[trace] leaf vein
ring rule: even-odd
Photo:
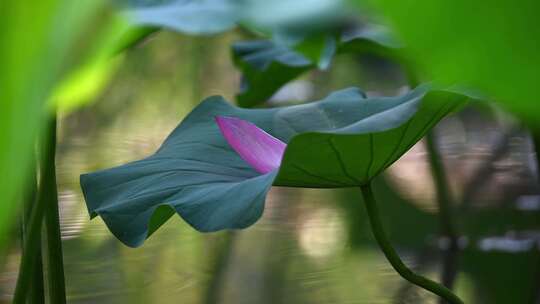
[[[340,152],[338,150],[335,146],[332,140],[334,138],[330,137],[328,138],[328,142],[330,146],[334,152],[337,159],[340,165],[341,169],[345,176],[352,180],[355,183],[359,185],[363,184],[362,183],[349,173],[345,166],[345,164],[342,159],[341,156]]]

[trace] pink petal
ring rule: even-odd
[[[244,160],[260,173],[267,173],[279,167],[286,145],[285,143],[267,133],[250,122],[233,117],[216,116],[216,121],[223,135],[229,144],[240,156]]]

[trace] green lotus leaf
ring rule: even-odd
[[[365,184],[399,158],[442,118],[468,99],[462,95],[421,86],[403,96],[368,98],[358,89],[351,88],[336,92],[319,101],[295,106],[267,109],[244,109],[233,106],[219,96],[207,98],[191,112],[169,136],[155,154],[147,158],[118,167],[81,175],[81,184],[91,217],[100,215],[114,235],[128,246],[137,247],[175,212],[196,229],[204,232],[248,227],[257,221],[263,212],[265,197],[272,185],[322,188],[353,187]],[[234,117],[249,122],[287,145],[280,167],[265,174],[257,172],[231,148],[215,121],[216,116]]]
[[[266,101],[278,90],[284,85],[307,71],[317,68],[327,68],[336,54],[350,53],[361,54],[375,54],[383,57],[398,58],[398,50],[402,47],[390,34],[385,28],[381,27],[370,26],[342,33],[337,42],[335,38],[329,35],[319,35],[319,39],[312,37],[306,41],[324,41],[323,47],[319,47],[320,51],[314,56],[308,56],[304,50],[305,44],[300,43],[295,46],[288,46],[282,43],[268,40],[241,41],[232,45],[232,52],[234,63],[242,72],[241,92],[236,96],[238,104],[243,107],[253,107]]]

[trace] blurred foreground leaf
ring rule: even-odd
[[[416,61],[419,67],[427,76],[445,84],[462,84],[482,91],[509,109],[514,111],[531,122],[537,123],[540,112],[536,92],[540,77],[540,27],[538,21],[540,14],[540,1],[534,0],[512,1],[503,0],[489,1],[475,1],[457,0],[453,1],[429,0],[410,1],[394,0],[355,0],[360,4],[370,3],[385,16],[407,46],[410,57]]]
[[[238,19],[238,10],[234,2],[229,0],[204,0],[200,1],[182,0],[174,1],[163,1],[148,5],[142,5],[138,3],[129,3],[126,12],[126,16],[136,24],[163,27],[172,30],[190,34],[212,34],[222,32],[235,26]]]
[[[57,109],[60,113],[65,114],[93,100],[105,87],[116,70],[123,60],[123,52],[135,43],[139,42],[157,29],[144,27],[134,26],[122,17],[115,14],[110,14],[100,20],[100,26],[94,31],[89,49],[81,55],[78,63],[60,82],[56,87],[51,97],[51,105]]]
[[[347,14],[343,0],[297,0],[293,2],[286,0],[276,0],[272,1],[260,0],[179,0],[151,1],[136,1],[119,1],[126,6],[126,16],[136,24],[148,26],[164,27],[171,30],[189,34],[216,34],[230,29],[241,23],[254,31],[266,31],[273,32],[277,30],[311,31],[331,26]]]
[[[27,1],[0,1],[0,65],[3,69],[0,78],[0,174],[3,178],[0,184],[0,248],[4,244],[4,239],[8,234],[6,230],[12,221],[21,192],[24,179],[29,168],[29,160],[34,151],[34,140],[40,130],[46,111],[45,105],[55,83],[67,67],[71,48],[77,36],[85,27],[89,19],[102,5],[102,1],[90,0],[79,1],[59,0]]]

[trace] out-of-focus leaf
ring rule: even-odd
[[[280,87],[307,71],[316,68],[325,68],[329,66],[335,53],[373,54],[400,60],[398,52],[402,47],[383,27],[365,27],[361,29],[344,32],[338,42],[330,35],[319,35],[301,42],[297,45],[286,46],[287,42],[282,43],[263,40],[236,42],[232,47],[232,53],[235,64],[242,72],[243,76],[241,90],[237,97],[238,104],[243,107],[252,107],[267,101]]]
[[[102,1],[90,0],[79,1],[59,0],[27,1],[0,1],[0,64],[2,71],[0,78],[0,171],[2,178],[0,185],[0,248],[7,234],[6,230],[12,222],[29,164],[30,157],[33,153],[34,140],[42,124],[48,98],[55,83],[60,77],[70,54],[70,49],[76,37],[87,24],[89,17],[102,7]]]
[[[199,231],[212,231],[231,228],[244,228],[253,224],[262,214],[266,194],[272,185],[326,188],[359,186],[366,183],[395,161],[425,134],[431,127],[465,100],[465,96],[441,91],[434,91],[424,86],[402,96],[386,98],[366,98],[360,90],[352,88],[336,92],[321,101],[290,107],[267,109],[243,109],[232,106],[220,97],[212,97],[200,103],[172,133],[155,154],[145,159],[114,168],[82,175],[81,184],[88,208],[92,216],[100,215],[114,235],[128,246],[138,246],[169,217],[152,216],[160,206],[168,206]],[[230,147],[214,119],[217,115],[235,117],[251,122],[271,135],[288,144],[279,169],[263,174],[257,172]]]
[[[305,56],[319,68],[324,69],[328,68],[336,52],[337,44],[335,37],[331,35],[314,35],[303,38],[298,44],[293,47],[293,50]]]
[[[106,86],[121,60],[121,57],[116,60],[104,61],[90,64],[71,73],[67,79],[59,83],[52,96],[53,106],[61,113],[66,114],[92,100]]]
[[[240,92],[237,96],[237,101],[240,106],[245,107],[251,107],[264,102],[274,94],[278,89],[291,80],[299,76],[304,72],[314,68],[314,64],[307,58],[301,54],[281,45],[277,45],[271,41],[265,40],[249,41],[235,43],[232,47],[233,58],[236,65],[242,72],[242,80]]]
[[[239,19],[239,10],[234,1],[228,0],[201,0],[197,1],[189,0],[178,0],[150,5],[133,5],[125,11],[127,17],[137,24],[163,27],[172,30],[192,34],[212,34],[221,32],[233,28]]]
[[[540,107],[537,100],[537,89],[540,77],[540,27],[538,23],[540,8],[540,1],[535,0],[511,1],[504,0],[486,1],[468,1],[464,0],[444,1],[421,0],[417,1],[385,0],[355,0],[361,5],[369,3],[387,18],[390,24],[407,46],[409,56],[413,58],[425,75],[445,84],[462,84],[482,91],[489,96],[533,123],[537,123],[540,116]]]
[[[171,0],[167,1],[127,1],[126,15],[136,24],[162,27],[179,32],[191,34],[214,34],[228,30],[241,23],[253,30],[271,32],[279,30],[291,30],[305,32],[330,27],[349,14],[343,0],[298,0],[293,2],[286,0],[276,0],[272,1],[260,0]]]
[[[387,27],[376,25],[369,25],[358,28],[353,28],[343,33],[339,44],[339,52],[345,53],[366,54],[366,53],[378,55],[384,57],[394,57],[399,56],[398,50],[400,53],[404,47],[401,42],[397,40],[395,36],[391,33]]]
[[[57,109],[60,113],[66,114],[80,106],[84,105],[95,98],[98,93],[102,91],[118,67],[121,63],[123,58],[121,52],[128,48],[134,43],[154,32],[154,28],[147,28],[135,27],[120,16],[114,14],[109,17],[101,20],[101,25],[94,37],[91,45],[91,49],[83,54],[79,64],[68,73],[56,87],[51,97],[51,105]]]
[[[242,14],[241,19],[242,23],[255,26],[258,28],[268,29],[273,31],[280,30],[284,30],[298,32],[302,33],[321,30],[330,28],[349,16],[351,11],[347,11],[345,1],[341,0],[299,0],[292,2],[288,0],[276,0],[272,1],[260,0],[250,0],[246,1],[240,0],[232,0],[241,5]]]

